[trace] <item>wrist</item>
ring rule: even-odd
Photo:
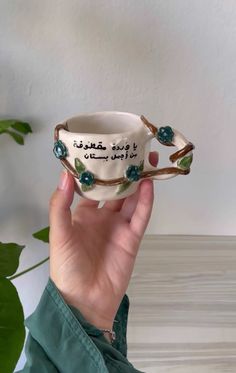
[[[66,296],[62,293],[64,299],[68,304],[73,306],[73,307],[77,308],[87,322],[94,326],[98,329],[112,329],[115,317],[110,316],[109,317],[104,308],[101,309],[97,307],[88,305],[85,304],[74,300],[69,297]]]
[[[92,311],[91,308],[80,304],[73,304],[73,306],[77,308],[81,313],[86,320],[88,322],[94,326],[99,329],[111,329],[113,328],[114,318],[110,318],[103,315],[100,315],[97,309],[95,307]]]
[[[116,313],[114,307],[111,309],[105,305],[102,301],[98,304],[98,301],[94,306],[95,301],[91,304],[82,302],[78,299],[78,294],[75,298],[75,294],[69,294],[63,290],[60,286],[56,285],[66,303],[78,309],[87,322],[99,329],[112,329]]]

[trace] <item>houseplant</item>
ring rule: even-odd
[[[0,242],[0,371],[6,373],[11,373],[13,372],[22,350],[25,338],[24,315],[23,309],[17,290],[12,282],[12,280],[32,270],[46,262],[50,258],[48,257],[31,267],[19,273],[15,274],[18,268],[21,253],[25,246],[12,242],[8,242],[6,243]],[[24,145],[24,138],[28,133],[32,133],[31,127],[28,123],[13,119],[6,119],[4,120],[0,120],[0,134],[7,134],[11,136],[17,144]],[[34,237],[45,242],[49,242],[49,226],[33,234]]]

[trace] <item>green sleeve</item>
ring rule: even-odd
[[[37,341],[32,337],[30,333],[29,332],[25,346],[25,353],[27,361],[27,362],[24,368],[21,372],[28,373],[36,372],[45,373],[59,373],[59,372],[55,366],[49,358],[43,349]]]
[[[46,372],[53,373],[115,373],[119,372],[126,373],[139,373],[127,359],[127,351],[126,334],[129,305],[129,301],[127,295],[124,296],[116,316],[117,322],[114,323],[114,329],[117,334],[117,340],[111,345],[100,330],[87,322],[78,309],[67,304],[51,279],[49,278],[48,282],[37,307],[33,314],[28,317],[25,321],[25,325],[29,330],[25,350],[27,360],[23,370],[17,373],[42,373]]]

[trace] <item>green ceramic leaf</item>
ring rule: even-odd
[[[92,189],[94,185],[91,185],[81,184],[81,188],[83,192],[84,192],[88,191]]]
[[[47,243],[49,243],[49,233],[50,227],[48,227],[50,226],[46,227],[42,229],[41,230],[34,233],[33,232],[33,237]]]
[[[119,185],[119,186],[118,190],[116,194],[118,195],[124,192],[132,183],[131,181],[127,181],[123,183]]]
[[[75,168],[78,173],[82,173],[86,169],[84,165],[79,159],[80,158],[75,158]]]
[[[139,170],[142,172],[144,168],[144,160],[142,160],[139,166]]]
[[[178,160],[177,165],[181,168],[185,170],[190,168],[190,166],[192,162],[193,156],[191,155],[189,156],[183,157],[182,159]]]
[[[15,243],[4,243],[0,242],[0,276],[5,277],[11,276],[12,275],[16,272],[19,264],[19,258],[22,251],[25,246],[22,246]],[[0,304],[1,302],[1,293],[0,295]]]
[[[12,373],[14,370],[23,348],[25,338],[24,315],[22,306],[16,289],[10,280],[0,277],[0,332],[0,372],[8,373]]]

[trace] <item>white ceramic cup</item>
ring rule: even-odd
[[[179,174],[189,174],[192,160],[192,151],[194,147],[181,133],[169,126],[159,128],[150,123],[145,117],[130,113],[113,111],[105,111],[75,116],[56,126],[54,130],[54,153],[61,162],[63,166],[73,174],[76,184],[76,192],[81,196],[88,199],[100,201],[115,200],[129,196],[136,191],[141,180],[145,178],[160,179],[165,179],[173,177]],[[159,169],[150,165],[149,158],[150,146],[153,137],[165,146],[177,146],[177,150],[171,160],[173,165],[164,169]]]

